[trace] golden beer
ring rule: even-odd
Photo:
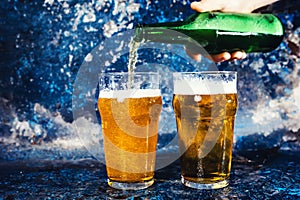
[[[148,182],[152,184],[154,175],[157,143],[159,118],[162,105],[162,100],[159,90],[145,89],[146,90],[130,91],[113,91],[113,94],[100,93],[98,101],[98,107],[100,112],[102,123],[102,127],[104,139],[104,145],[107,173],[109,180],[109,185],[116,183],[139,183]]]
[[[179,137],[178,141],[181,155],[180,160],[182,180],[183,184],[190,187],[204,189],[222,188],[228,185],[228,181],[230,174],[232,155],[233,138],[234,130],[234,122],[238,104],[237,95],[234,89],[229,91],[215,88],[210,91],[204,91],[201,95],[201,91],[197,87],[209,87],[212,85],[198,83],[198,86],[194,83],[192,91],[187,92],[188,88],[184,91],[176,91],[173,97],[173,106],[176,118],[177,128]]]

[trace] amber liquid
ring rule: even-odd
[[[198,95],[179,95],[175,94],[173,100],[173,105],[176,117],[177,126],[179,137],[179,144],[181,155],[180,161],[181,165],[181,173],[184,179],[196,183],[210,184],[222,181],[228,179],[230,172],[232,156],[232,151],[235,115],[237,108],[237,94]]]
[[[131,98],[124,99],[121,103],[119,99],[103,98],[98,98],[98,107],[100,111],[102,123],[102,127],[104,139],[104,145],[107,173],[110,180],[118,182],[133,183],[147,181],[153,179],[155,166],[155,156],[157,143],[159,118],[161,110],[162,100],[160,96],[155,97]]]

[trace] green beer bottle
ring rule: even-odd
[[[253,52],[267,52],[276,49],[283,39],[284,30],[282,24],[278,18],[271,14],[243,14],[233,13],[211,12],[204,12],[202,13],[195,13],[184,21],[152,24],[138,25],[135,29],[135,35],[134,39],[139,42],[153,42],[183,44],[187,46],[187,48],[195,52],[197,51],[201,51],[199,47],[203,48],[210,54],[216,54],[227,51],[227,52],[244,51],[248,53]]]

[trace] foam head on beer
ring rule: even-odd
[[[237,93],[236,84],[236,83],[237,82],[233,81],[213,80],[196,78],[192,78],[188,79],[174,80],[174,94],[188,95],[197,94],[207,95],[220,94],[228,94]]]
[[[111,98],[116,99],[119,101],[117,102],[122,102],[127,98],[136,98],[153,97],[160,96],[161,94],[160,89],[128,89],[124,90],[104,90],[100,91],[99,96],[99,98]]]

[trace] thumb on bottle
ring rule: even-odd
[[[194,11],[201,12],[213,11],[222,10],[223,6],[217,1],[216,0],[213,4],[211,1],[205,0],[203,0],[199,2],[193,2],[191,3],[191,7]]]

